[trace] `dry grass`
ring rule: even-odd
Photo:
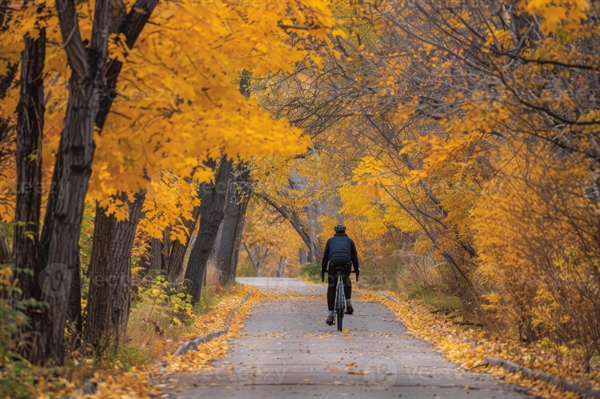
[[[194,314],[190,317],[181,312],[176,315],[179,323],[174,320],[174,313],[168,304],[161,304],[149,302],[132,303],[132,309],[128,323],[126,344],[123,348],[128,352],[136,352],[131,347],[137,350],[136,356],[142,359],[147,357],[152,359],[156,359],[165,354],[174,352],[181,342],[187,338],[193,328]],[[202,292],[201,303],[196,305],[195,313],[208,313],[219,301],[221,296],[228,292],[219,285],[220,272],[213,263],[207,266],[206,285]],[[181,286],[183,279],[174,286]]]
[[[220,288],[219,282],[219,278],[221,273],[216,267],[215,263],[213,262],[209,262],[207,266],[206,285],[207,287],[211,287]]]
[[[440,271],[439,265],[432,257],[419,255],[409,251],[398,250],[394,252],[393,256],[405,267],[399,277],[403,286],[407,287],[416,284],[420,285],[425,290],[430,291],[434,290],[439,291],[446,291],[448,287]]]
[[[155,358],[167,351],[176,350],[177,342],[188,333],[191,328],[191,323],[183,323],[179,325],[173,323],[172,316],[168,314],[162,309],[157,307],[150,303],[137,304],[136,308],[132,310],[129,320],[127,331],[127,344],[134,346],[143,353],[147,353],[151,358]]]

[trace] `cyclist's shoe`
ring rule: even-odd
[[[332,324],[333,326],[334,320],[334,316],[330,315],[329,314],[326,320],[326,323],[331,326]]]
[[[353,314],[353,307],[351,303],[347,303],[346,306],[346,314],[351,315]]]

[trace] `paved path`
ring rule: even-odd
[[[344,325],[349,331],[345,333],[325,324],[326,312],[324,286],[307,284],[293,279],[238,279],[247,284],[259,285],[262,289],[314,293],[320,293],[320,298],[306,300],[266,302],[255,305],[240,337],[231,342],[229,355],[214,362],[214,369],[194,374],[167,376],[169,383],[185,387],[180,391],[168,393],[171,398],[189,399],[196,398],[339,398],[465,398],[471,399],[494,398],[527,398],[516,387],[500,383],[487,375],[466,373],[455,365],[444,360],[440,354],[430,350],[430,344],[406,334],[406,329],[386,307],[376,303],[355,302],[355,315],[344,317]]]

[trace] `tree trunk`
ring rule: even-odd
[[[110,323],[114,332],[115,344],[118,346],[126,330],[130,311],[131,293],[131,254],[138,224],[142,214],[142,208],[146,192],[142,191],[137,193],[133,202],[127,201],[129,210],[129,218],[125,221],[118,221],[115,227],[115,245],[113,258],[114,264],[114,271],[116,278],[116,284],[112,298],[112,318]]]
[[[150,270],[164,270],[163,263],[163,244],[160,239],[156,238],[151,238],[150,245]]]
[[[69,295],[69,307],[67,317],[68,329],[71,335],[71,344],[70,348],[71,352],[80,347],[83,339],[83,325],[81,299],[81,269],[79,264],[77,268],[79,270],[74,274]]]
[[[51,362],[62,365],[64,356],[64,329],[68,311],[70,285],[79,265],[78,245],[85,198],[89,182],[94,151],[94,123],[100,98],[104,90],[104,70],[108,52],[108,29],[110,24],[111,2],[96,2],[90,45],[86,46],[82,40],[74,0],[57,0],[56,5],[63,42],[72,74],[69,81],[70,93],[52,181],[53,190],[50,194],[41,239],[40,252],[33,281],[39,281],[40,289],[35,291],[35,298],[48,303],[48,309],[36,319],[34,328],[39,334],[39,341],[35,343],[35,363]],[[67,286],[66,293],[59,287]]]
[[[247,253],[253,267],[255,271],[256,277],[260,277],[259,268],[259,262],[258,258],[256,261],[250,249],[246,243],[244,243],[244,247]]]
[[[185,277],[187,290],[195,302],[199,302],[202,284],[202,281],[206,271],[206,267],[211,250],[214,244],[217,232],[224,217],[224,211],[226,200],[227,189],[223,189],[227,184],[232,168],[232,161],[228,159],[224,156],[221,160],[215,184],[201,184],[200,229],[197,238],[192,249],[186,270]]]
[[[312,216],[311,207],[309,204],[306,208],[307,218],[309,226],[309,236],[310,244],[309,253],[310,261],[312,262],[316,262],[315,248],[314,231],[314,225]]]
[[[92,258],[90,262],[90,291],[88,297],[88,308],[85,333],[85,342],[93,346],[99,355],[112,343],[116,349],[127,326],[131,296],[131,252],[136,231],[141,215],[146,192],[142,190],[135,195],[135,200],[131,203],[125,194],[121,194],[121,199],[127,203],[129,210],[129,219],[122,221],[117,221],[113,215],[109,215],[100,207],[96,205],[96,220],[94,226],[94,241],[92,249]]]
[[[250,193],[249,176],[249,169],[244,169],[243,164],[239,164],[236,168],[237,175],[228,187],[228,194],[225,212],[225,219],[219,229],[219,239],[217,247],[213,249],[217,256],[217,267],[221,272],[219,278],[221,285],[226,286],[230,284],[235,278],[237,266],[237,261],[240,248],[245,216]],[[240,74],[239,92],[247,99],[250,97],[250,80],[251,73],[243,69]]]
[[[229,193],[225,210],[225,218],[223,222],[221,240],[219,247],[217,265],[221,272],[219,279],[222,286],[228,286],[235,278],[237,267],[238,254],[240,249],[246,211],[251,190],[250,185],[250,170],[245,170],[240,173],[231,186]]]
[[[91,345],[98,354],[108,346],[111,329],[107,321],[111,320],[112,300],[111,280],[114,276],[114,266],[113,255],[115,244],[114,234],[117,221],[114,215],[107,215],[104,209],[97,204],[94,228],[94,237],[90,265],[90,285],[88,299],[86,325],[84,337],[86,344]]]
[[[142,207],[145,197],[145,190],[137,193],[133,202],[128,201],[125,194],[121,194],[121,199],[128,203],[128,220],[118,222],[113,215],[107,215],[104,209],[97,205],[92,255],[90,266],[90,290],[88,298],[88,308],[85,333],[85,342],[93,346],[99,354],[111,344],[117,347],[126,327],[129,313],[131,293],[131,253],[138,223],[142,213]]]
[[[209,257],[209,261],[213,261],[216,265],[217,268],[219,268],[218,259],[219,259],[219,255],[221,250],[220,245],[222,241],[223,233],[223,227],[225,223],[225,219],[221,224],[217,232],[217,234],[215,244],[212,249]],[[227,217],[227,206],[226,204],[225,217],[226,219]]]
[[[278,264],[277,277],[281,278],[285,276],[285,272],[287,267],[288,261],[287,257],[281,256],[279,261]]]
[[[161,242],[162,246],[161,257],[162,255],[161,264],[162,270],[166,276],[168,272],[169,260],[170,250],[172,246],[172,241],[170,237],[170,233],[172,228],[170,225],[163,232],[163,237]]]
[[[204,270],[202,277],[202,281],[201,286],[203,288],[207,286],[207,276],[208,272],[207,271],[208,267],[206,266],[205,265]]]
[[[307,262],[307,256],[306,251],[304,248],[300,248],[299,251],[299,257],[300,265],[305,265]]]
[[[125,44],[131,49],[134,45],[157,5],[158,0],[136,0],[135,4],[131,7],[130,11],[119,28],[119,32],[125,36]],[[107,95],[102,98],[95,122],[97,127],[102,130],[116,96],[116,85],[118,77],[122,69],[123,63],[119,60],[115,58],[110,60],[106,69],[106,77]]]
[[[39,230],[41,199],[41,163],[42,141],[44,122],[44,106],[39,99],[39,93],[43,91],[43,72],[45,60],[46,30],[41,28],[38,39],[33,39],[28,33],[24,38],[25,46],[22,56],[20,98],[17,110],[18,115],[17,128],[17,151],[16,155],[17,171],[17,189],[14,238],[13,245],[15,278],[21,291],[20,299],[31,298],[35,282],[33,275],[39,248]]]
[[[94,124],[98,115],[107,115],[110,108],[110,102],[99,114],[98,109],[106,87],[105,74],[108,55],[108,33],[111,27],[112,1],[96,1],[90,44],[83,42],[74,0],[56,0],[56,6],[63,43],[71,73],[69,84],[70,93],[52,181],[53,190],[50,194],[41,237],[40,250],[33,281],[40,281],[34,292],[35,298],[49,304],[48,310],[36,316],[32,326],[39,334],[34,345],[32,361],[43,365],[49,361],[60,365],[63,361],[64,327],[68,311],[70,286],[74,275],[78,271],[78,244],[85,199],[89,182],[94,151]],[[125,34],[127,45],[131,48],[156,5],[157,0],[138,0],[131,10],[120,31]],[[110,77],[116,82],[118,73]],[[64,285],[69,288],[64,292]]]
[[[196,227],[200,213],[200,206],[196,206],[192,212],[192,220],[186,220],[184,223],[189,232],[189,238],[185,245],[178,240],[173,242],[171,248],[168,259],[167,278],[170,284],[175,283],[181,274],[182,269],[185,256],[188,246],[191,245],[191,241],[192,235]]]
[[[0,264],[8,264],[10,263],[11,255],[8,241],[4,235],[0,233]]]

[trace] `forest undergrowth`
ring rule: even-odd
[[[233,320],[228,334],[199,346],[199,351],[176,357],[173,352],[184,342],[223,328],[230,314],[248,294],[249,288],[236,284],[224,289],[214,283],[214,269],[208,273],[208,282],[214,284],[203,290],[200,302],[193,305],[180,289],[169,286],[161,275],[139,278],[137,292],[129,321],[126,341],[113,350],[106,351],[102,358],[96,358],[92,352],[86,353],[82,350],[74,352],[72,360],[61,367],[44,367],[34,366],[23,360],[18,361],[15,354],[9,350],[5,359],[13,359],[3,364],[0,382],[0,394],[4,397],[23,399],[34,397],[44,398],[81,397],[84,386],[95,386],[95,394],[86,398],[117,398],[130,397],[143,398],[158,394],[160,387],[151,382],[152,377],[159,372],[178,372],[200,369],[207,366],[212,359],[222,356],[228,350],[225,342],[238,334],[242,327],[245,316],[252,305],[265,297],[259,291],[255,290]]]

